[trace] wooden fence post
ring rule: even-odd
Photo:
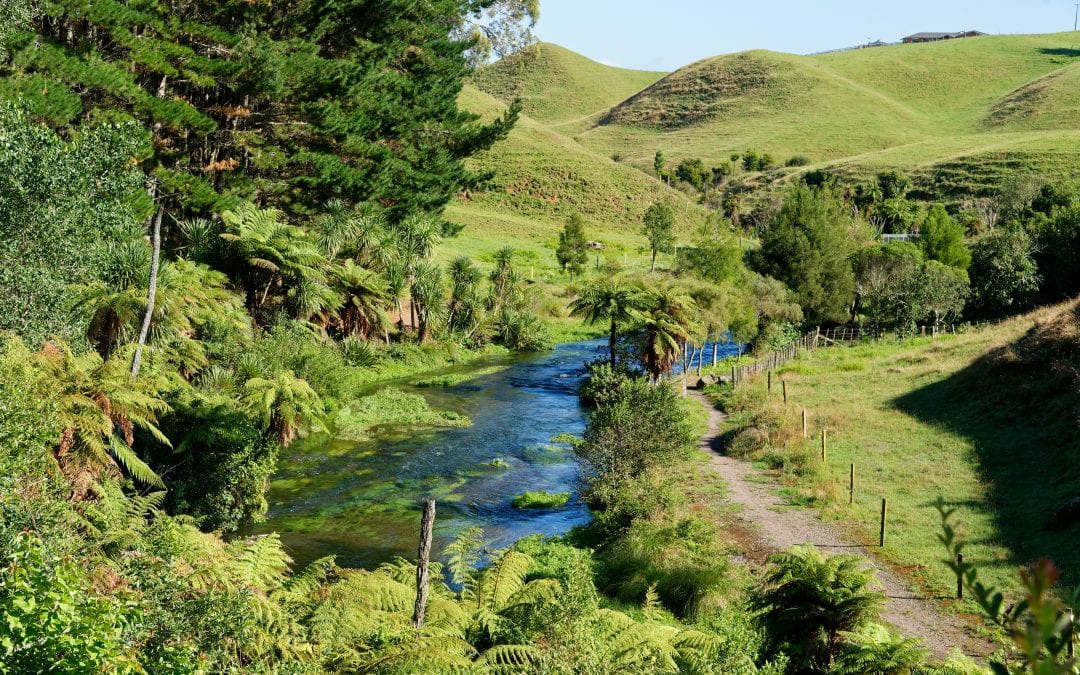
[[[771,395],[772,385],[772,370],[767,371],[767,392]]]
[[[802,434],[804,439],[808,438],[807,416],[807,412],[805,408],[802,411]]]
[[[426,499],[424,505],[424,509],[421,524],[421,534],[418,552],[417,575],[417,590],[412,623],[414,628],[422,627],[429,595],[429,562],[432,544],[433,526],[435,515],[435,499]]]
[[[1071,608],[1066,609],[1067,621],[1067,632],[1066,655],[1069,660],[1074,659],[1075,626],[1075,611]]]
[[[854,501],[855,479],[855,464],[851,462],[850,467],[849,490],[849,505],[853,505]]]
[[[963,600],[963,571],[962,573],[964,558],[962,553],[957,553],[957,599]]]
[[[782,393],[783,397],[783,403],[786,405],[788,401],[787,388],[786,384],[786,380],[781,380]]]
[[[822,428],[821,433],[821,461],[826,464],[827,461],[827,432],[825,428]]]
[[[733,388],[733,390],[736,384],[736,366],[732,366],[731,369],[731,383]]]
[[[880,526],[879,541],[879,546],[884,548],[885,542],[885,537],[887,517],[887,498],[882,498]]]

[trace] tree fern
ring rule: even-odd
[[[146,484],[161,488],[165,488],[164,481],[142,460],[133,451],[122,439],[114,435],[109,438],[109,446],[112,455],[129,474],[136,479]]]
[[[229,571],[234,585],[241,587],[251,587],[267,592],[281,585],[285,578],[291,559],[285,552],[278,534],[272,534],[236,542],[230,545],[236,555],[230,563]]]
[[[512,596],[524,587],[526,577],[533,564],[533,559],[523,553],[511,550],[500,555],[495,562],[480,575],[477,586],[477,606],[491,611],[498,611],[504,607]]]

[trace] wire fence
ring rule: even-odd
[[[898,331],[856,326],[842,326],[825,329],[818,328],[804,335],[787,347],[770,353],[762,358],[750,363],[732,366],[730,375],[721,378],[727,377],[735,387],[749,378],[765,374],[780,367],[799,356],[800,352],[811,352],[821,347],[834,345],[849,344],[862,341],[895,340],[914,335],[936,338],[941,335],[956,335],[980,330],[1006,322],[1016,317],[1006,317],[987,321],[928,325],[918,326],[916,333],[903,333]]]

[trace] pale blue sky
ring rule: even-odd
[[[629,68],[668,71],[709,56],[757,48],[794,53],[808,53],[857,45],[870,40],[896,41],[907,34],[924,31],[978,30],[990,33],[1046,33],[1072,30],[1075,0],[897,0],[892,2],[852,0],[540,0],[541,17],[535,32],[542,41],[554,42],[602,62]]]

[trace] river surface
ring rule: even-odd
[[[438,499],[434,549],[438,553],[462,528],[482,526],[488,548],[501,548],[529,534],[558,535],[591,519],[588,509],[579,498],[578,462],[567,446],[550,443],[553,436],[564,431],[579,436],[585,428],[586,412],[578,403],[577,390],[585,374],[584,363],[606,354],[606,341],[598,340],[557,346],[552,352],[484,360],[469,365],[439,370],[435,374],[467,374],[500,365],[506,368],[450,387],[417,387],[412,383],[431,377],[432,373],[380,384],[423,395],[432,407],[467,415],[473,424],[459,428],[380,427],[369,441],[348,441],[323,435],[299,441],[283,452],[268,494],[268,520],[257,531],[278,531],[292,558],[301,565],[326,555],[336,555],[339,566],[371,568],[396,556],[415,558],[419,532],[420,499],[429,495]],[[511,507],[513,497],[530,489],[573,494],[565,506],[549,510],[521,510]],[[498,458],[505,466],[491,465]]]

